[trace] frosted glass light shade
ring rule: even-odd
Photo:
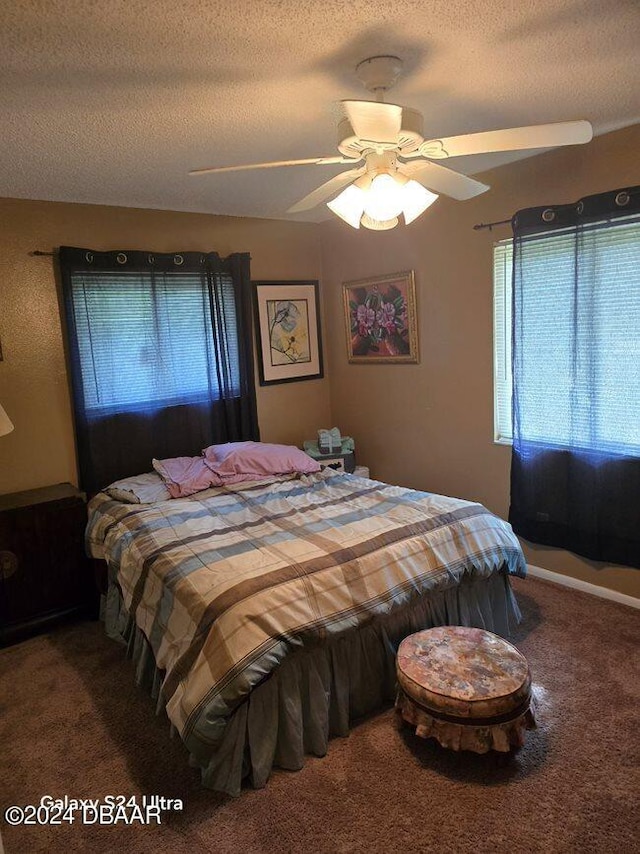
[[[414,180],[410,180],[402,187],[403,197],[403,206],[402,210],[404,215],[405,224],[409,224],[419,216],[432,204],[437,200],[439,196],[431,192],[418,182]]]
[[[15,428],[1,404],[0,407],[0,436],[6,435],[11,432]]]
[[[403,187],[395,178],[388,174],[380,174],[374,178],[369,189],[366,193],[364,212],[372,219],[378,221],[389,221],[403,212]]]
[[[353,184],[351,184],[344,190],[333,200],[327,203],[330,210],[350,225],[356,229],[360,227],[360,222],[364,209],[366,196],[366,192]]]

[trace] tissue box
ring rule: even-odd
[[[343,471],[349,473],[353,473],[355,469],[355,454],[352,452],[346,452],[348,453],[324,455],[321,457],[316,457],[321,466],[321,469],[330,468],[339,471]]]
[[[353,447],[353,440],[348,437],[342,437],[341,449],[336,453],[323,454],[320,449],[317,441],[311,440],[305,441],[303,445],[304,451],[311,457],[319,462],[322,468],[330,467],[342,471],[353,473],[355,466],[355,455]]]

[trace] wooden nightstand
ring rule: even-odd
[[[0,644],[10,643],[43,629],[63,617],[82,611],[95,613],[97,596],[90,564],[84,552],[84,533],[87,517],[84,494],[68,483],[7,495],[0,495]]]

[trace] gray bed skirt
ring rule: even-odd
[[[321,756],[326,755],[329,737],[337,735],[346,736],[352,720],[377,709],[395,698],[395,654],[400,641],[409,634],[430,627],[449,624],[484,628],[505,637],[520,620],[520,613],[506,572],[497,572],[487,578],[465,577],[458,586],[436,592],[406,608],[371,621],[359,629],[334,638],[325,644],[293,653],[264,681],[258,685],[230,717],[222,744],[213,754],[205,768],[191,758],[191,763],[201,768],[203,786],[237,796],[244,782],[257,788],[264,786],[273,767],[295,770],[302,768],[306,754]],[[165,712],[160,690],[164,674],[156,668],[153,652],[146,638],[125,610],[117,585],[110,584],[102,610],[108,635],[125,643],[136,668],[136,682],[157,700],[157,713]]]

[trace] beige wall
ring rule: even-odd
[[[510,447],[493,444],[492,339],[492,242],[510,236],[510,227],[475,232],[474,223],[505,219],[520,208],[541,204],[570,202],[588,194],[639,183],[640,125],[598,138],[589,144],[555,151],[503,167],[483,177],[493,190],[467,203],[441,199],[412,225],[385,232],[357,231],[335,219],[322,225],[327,350],[331,365],[331,398],[333,421],[356,439],[358,462],[370,466],[374,477],[421,489],[478,500],[503,517],[508,513]],[[411,269],[416,274],[421,358],[418,365],[351,365],[347,363],[341,288],[342,281]],[[529,562],[640,597],[640,570],[597,565],[559,550],[526,547]]]
[[[97,249],[141,248],[159,252],[176,250],[217,251],[223,256],[235,251],[250,251],[253,279],[320,279],[321,262],[318,228],[310,224],[109,207],[17,200],[0,200],[0,339],[5,360],[0,363],[0,401],[16,426],[13,433],[0,438],[0,494],[61,482],[76,482],[76,467],[69,392],[52,258],[30,257],[29,252],[35,249],[50,251],[60,245],[86,246]],[[330,424],[329,385],[327,378],[258,388],[259,421],[263,440],[296,443],[313,436],[318,426]]]

